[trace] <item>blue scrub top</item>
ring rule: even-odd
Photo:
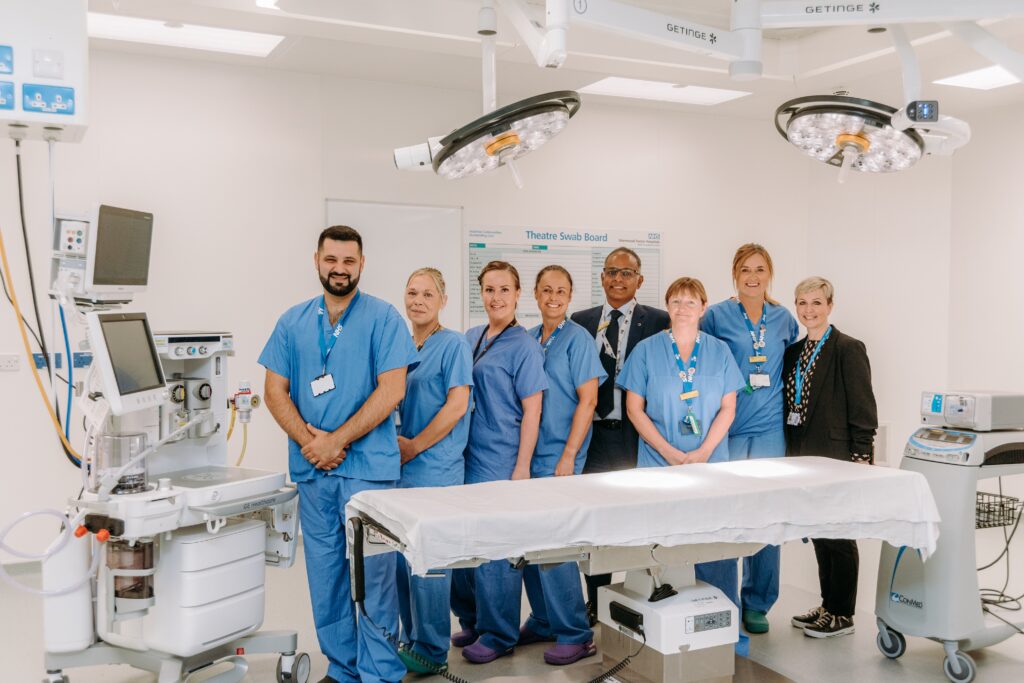
[[[781,431],[784,427],[782,370],[784,350],[797,339],[799,327],[792,314],[784,306],[768,303],[767,308],[765,346],[760,355],[767,355],[767,363],[761,365],[763,371],[770,376],[770,387],[761,387],[751,393],[740,391],[737,398],[736,416],[730,430],[730,435],[747,436]],[[728,299],[708,307],[701,323],[701,329],[725,342],[729,347],[746,385],[749,375],[757,370],[749,361],[750,356],[754,355],[752,339],[736,300]],[[760,320],[760,315],[752,324],[757,332]]]
[[[399,408],[400,420],[399,435],[412,439],[425,429],[445,404],[452,388],[473,385],[471,352],[462,333],[444,329],[430,336],[418,353],[416,363],[408,370],[405,396]],[[463,484],[465,471],[464,452],[469,432],[469,409],[466,413],[442,439],[402,466],[400,487],[447,486]]]
[[[466,450],[466,484],[510,479],[517,461],[522,417],[522,400],[548,388],[542,351],[535,338],[531,337],[522,326],[517,325],[501,334],[485,354],[484,350],[490,342],[485,339],[480,345],[473,368],[473,412],[471,417],[469,438]],[[466,334],[470,350],[476,349],[477,343],[488,328],[486,324],[470,329]]]
[[[681,423],[687,414],[687,403],[678,397],[684,390],[668,333],[661,332],[638,343],[626,361],[617,381],[619,387],[643,396],[646,402],[645,411],[664,438],[675,447],[685,452],[693,451],[701,445],[720,409],[723,396],[741,389],[745,384],[727,345],[723,342],[705,333],[700,334],[700,352],[692,387],[699,392],[699,396],[691,400],[693,411],[701,425],[701,435],[695,435]],[[638,467],[669,466],[668,462],[649,444],[641,438],[639,442]],[[728,438],[726,436],[716,448],[707,462],[725,462],[729,460]]]
[[[579,402],[577,389],[592,379],[597,378],[600,385],[608,376],[600,361],[593,338],[586,329],[574,322],[567,321],[544,354],[544,367],[550,387],[544,392],[543,405],[538,441],[531,463],[531,477],[552,476],[562,453],[570,431],[574,414]],[[585,463],[592,432],[589,428],[574,462],[574,473],[580,474]],[[542,324],[530,329],[529,334],[538,342],[542,332]]]
[[[327,360],[327,372],[333,375],[335,389],[314,398],[310,383],[324,372],[318,333],[326,341],[333,332],[328,315],[317,315],[323,299],[319,296],[292,307],[280,317],[258,360],[259,364],[288,380],[290,397],[303,419],[319,429],[333,432],[357,412],[377,386],[377,377],[385,372],[407,366],[415,360],[416,350],[403,319],[390,303],[361,292],[350,305],[352,309]],[[294,483],[330,475],[370,481],[394,481],[400,478],[400,457],[393,419],[385,419],[378,426],[351,444],[341,465],[328,472],[316,469],[302,456],[299,444],[289,438],[289,472]]]

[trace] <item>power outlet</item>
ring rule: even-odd
[[[21,356],[17,354],[8,353],[10,354],[0,354],[0,371],[6,371],[10,372],[19,371],[20,369]]]

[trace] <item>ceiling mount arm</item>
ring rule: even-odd
[[[901,63],[904,98],[903,105],[921,99],[921,75],[919,63],[916,54],[908,37],[902,26],[893,24],[886,27],[892,39],[894,47]]]
[[[496,77],[496,45],[497,19],[492,0],[483,0],[478,15],[478,27],[477,32],[481,39],[482,63],[482,110],[484,114],[492,112],[497,108]]]
[[[983,28],[972,22],[952,22],[944,25],[950,32],[968,45],[977,53],[995,64],[1000,65],[1019,79],[1024,83],[1024,55],[1010,48],[998,38]]]
[[[525,0],[497,0],[499,7],[509,20],[532,54],[539,67],[558,68],[564,64],[567,55],[566,46],[566,37],[568,25],[568,4],[570,0],[547,0],[545,26],[539,26],[530,16],[526,8]]]
[[[863,25],[870,26],[916,23],[942,23],[979,20],[990,18],[1005,18],[1022,16],[1022,8],[1019,0],[890,0],[846,2],[840,3],[810,3],[805,0],[763,0],[762,22],[765,29],[830,27]]]
[[[734,0],[730,21],[731,32],[736,38],[739,44],[739,54],[736,59],[731,60],[729,66],[730,76],[735,80],[754,80],[761,77],[763,70],[761,55],[763,41],[761,16],[762,8],[762,0]]]
[[[742,47],[742,40],[731,31],[709,26],[610,0],[575,0],[571,19],[575,22],[588,24],[600,29],[704,55],[731,61],[743,58],[746,54]],[[744,6],[745,11],[751,5],[761,6],[759,0],[740,0],[735,4]],[[740,23],[749,24],[751,18],[746,18]],[[754,19],[759,23],[759,8]]]

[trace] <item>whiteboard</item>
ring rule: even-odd
[[[404,292],[408,277],[416,269],[429,266],[441,270],[446,284],[448,303],[439,318],[444,327],[461,331],[463,318],[464,276],[461,254],[462,220],[462,207],[441,207],[326,199],[326,226],[347,225],[361,233],[366,264],[360,282],[360,290],[389,302],[405,317]]]
[[[519,322],[529,328],[542,322],[533,293],[536,275],[545,266],[558,264],[566,268],[575,286],[568,313],[604,304],[607,299],[600,279],[606,257],[614,248],[625,247],[631,249],[641,258],[645,283],[637,293],[638,303],[660,308],[664,285],[661,266],[661,232],[627,230],[559,229],[528,227],[470,226],[465,230],[464,267],[467,277],[463,307],[466,329],[484,323],[487,319],[476,278],[481,269],[491,260],[507,261],[515,266],[520,275],[522,291],[516,316]]]

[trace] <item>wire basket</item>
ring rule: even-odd
[[[980,529],[1012,526],[1021,510],[1021,500],[1015,497],[978,491],[976,501],[976,529]]]

